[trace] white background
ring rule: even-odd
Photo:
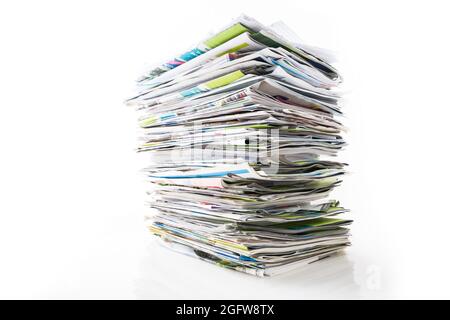
[[[254,298],[449,298],[450,270],[449,244],[450,222],[448,204],[449,72],[448,11],[445,1],[163,1],[2,1],[0,5],[0,189],[0,298]],[[135,112],[122,104],[137,77],[146,66],[159,62],[187,49],[209,33],[225,25],[242,12],[269,24],[282,19],[307,43],[331,49],[338,53],[340,69],[349,88],[346,109],[349,147],[341,158],[351,164],[351,173],[335,196],[353,211],[352,245],[345,255],[318,263],[305,269],[275,278],[259,279],[220,268],[158,248],[143,225],[145,185],[137,171],[146,160],[135,154],[137,130]]]

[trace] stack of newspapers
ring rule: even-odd
[[[290,29],[281,22],[268,27],[246,16],[241,16],[223,29],[180,56],[149,70],[139,78],[137,93],[126,101],[138,111],[142,136],[138,151],[149,154],[149,166],[144,169],[146,178],[150,182],[149,199],[150,213],[147,217],[149,229],[169,248],[224,267],[259,276],[270,276],[282,273],[333,255],[349,245],[349,220],[335,217],[339,214],[347,212],[336,200],[329,199],[330,192],[340,184],[347,165],[336,160],[336,155],[346,145],[341,135],[344,128],[339,119],[341,112],[339,103],[340,97],[335,87],[342,81],[338,73],[327,61],[328,53],[298,42]]]

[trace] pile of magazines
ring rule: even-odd
[[[298,42],[292,32],[281,22],[268,27],[246,16],[241,16],[219,32],[201,42],[194,48],[176,58],[149,70],[138,79],[137,93],[126,102],[139,112],[142,135],[138,151],[148,153],[152,162],[143,170],[152,187],[148,194],[151,212],[147,217],[149,229],[169,248],[224,267],[259,276],[271,276],[288,271],[333,255],[349,245],[349,226],[351,220],[335,217],[339,214],[347,212],[336,200],[329,199],[330,192],[341,183],[346,164],[336,160],[336,155],[346,145],[341,135],[344,128],[339,119],[341,112],[338,93],[335,87],[342,81],[338,73],[328,62],[326,53]]]

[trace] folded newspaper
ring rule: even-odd
[[[341,135],[345,128],[338,119],[341,114],[340,95],[336,88],[341,81],[339,74],[326,60],[329,54],[297,42],[287,26],[281,23],[267,27],[246,16],[241,16],[229,25],[181,55],[147,71],[138,79],[136,93],[125,102],[138,110],[142,136],[138,151],[149,154],[151,162],[143,171],[151,186],[149,193],[150,212],[146,217],[150,231],[157,236],[164,245],[172,249],[224,267],[259,276],[272,276],[309,264],[337,253],[349,245],[349,224],[353,221],[335,216],[347,212],[337,201],[328,198],[330,192],[341,183],[346,164],[336,161],[336,154],[346,145]]]

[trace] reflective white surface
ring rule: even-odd
[[[135,295],[140,298],[189,299],[209,299],[213,298],[230,299],[302,299],[325,298],[351,298],[356,299],[368,296],[367,288],[360,285],[359,281],[365,281],[356,275],[355,263],[351,261],[347,255],[340,255],[321,261],[302,269],[272,278],[257,278],[227,270],[186,257],[169,257],[170,252],[149,246],[152,256],[142,261],[141,272],[142,278],[137,279]],[[168,260],[175,264],[167,264]]]
[[[49,1],[16,1],[0,3],[0,25],[2,44],[0,64],[0,136],[1,141],[0,192],[0,298],[102,298],[196,298],[200,299],[229,298],[449,298],[450,270],[447,196],[448,190],[448,121],[450,114],[447,100],[450,49],[444,31],[450,29],[445,1],[431,1],[424,4],[408,1],[345,1],[196,1],[196,5],[182,1],[79,1],[71,2]],[[145,64],[164,60],[195,44],[207,32],[226,24],[243,11],[267,23],[281,18],[308,43],[336,50],[349,92],[345,122],[350,129],[347,138],[350,144],[342,158],[351,164],[350,174],[334,196],[351,209],[353,244],[346,254],[318,262],[301,270],[275,278],[261,279],[223,269],[158,247],[143,226],[145,186],[136,172],[146,161],[134,153],[137,135],[135,113],[121,104]]]

